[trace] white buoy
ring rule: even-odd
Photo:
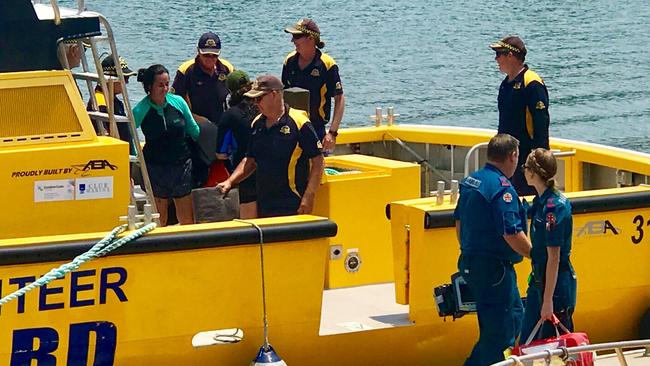
[[[251,364],[251,366],[263,366],[261,365],[270,366],[288,366],[277,354],[271,345],[268,344],[261,347],[256,357]]]

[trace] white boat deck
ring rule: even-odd
[[[646,366],[650,365],[650,356],[645,356],[645,350],[641,349],[642,350],[636,350],[624,352],[625,360],[628,366]],[[604,355],[597,357],[595,362],[595,366],[618,366],[622,364],[618,360],[617,355],[613,353],[611,354]]]
[[[388,283],[357,287],[325,290],[323,294],[321,323],[319,332],[320,336],[402,326],[408,326],[413,324],[408,318],[408,306],[397,304],[395,300],[394,283]]]
[[[389,283],[345,288],[326,290],[323,292],[322,313],[319,335],[323,336],[394,327],[414,325],[408,318],[408,306],[397,304],[394,299],[394,283]],[[645,356],[645,349],[624,352],[627,366],[650,366],[650,356]],[[621,365],[615,353],[598,356],[595,362],[595,366],[617,366]]]

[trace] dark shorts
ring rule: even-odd
[[[246,203],[255,202],[257,198],[256,189],[256,181],[255,172],[253,174],[243,181],[239,183],[239,200],[240,204]]]
[[[147,164],[147,168],[151,183],[154,197],[163,199],[170,198],[180,198],[186,196],[191,193],[192,185],[192,160],[188,158],[185,162],[173,164]]]

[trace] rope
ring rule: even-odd
[[[86,252],[77,256],[70,262],[54,268],[34,282],[0,299],[0,306],[23,295],[32,290],[47,284],[56,279],[62,278],[68,273],[77,269],[83,264],[93,259],[103,256],[125,244],[138,238],[153,230],[157,226],[153,222],[140,228],[117,240],[115,240],[118,235],[126,230],[127,225],[122,225],[115,228]]]
[[[238,219],[233,220],[251,225],[258,231],[260,239],[259,241],[260,245],[261,272],[262,288],[263,314],[263,321],[264,343],[263,347],[265,351],[268,351],[270,347],[270,344],[268,340],[268,322],[266,304],[265,281],[264,259],[263,244],[263,234],[262,230],[256,223],[249,221]]]

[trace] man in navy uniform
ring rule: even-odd
[[[295,47],[295,51],[290,52],[285,59],[282,71],[282,81],[287,88],[298,87],[309,90],[310,95],[309,117],[326,153],[334,150],[339,127],[343,117],[345,102],[338,66],[335,60],[321,50],[326,45],[321,39],[320,29],[312,19],[306,18],[299,21],[294,25],[286,28],[285,32],[292,34],[291,40]],[[330,126],[326,134],[326,126],[330,120],[331,100],[334,99],[334,108]]]
[[[234,66],[226,60],[220,57],[221,49],[221,42],[217,34],[208,31],[200,37],[197,48],[197,56],[181,64],[178,69],[172,85],[174,93],[183,97],[192,111],[193,116],[197,123],[211,122],[218,125],[225,108],[225,103],[229,91],[226,85],[227,75],[234,70]]]
[[[527,227],[525,212],[513,187],[508,179],[514,172],[518,163],[519,142],[513,137],[506,134],[498,134],[490,140],[487,152],[488,161],[484,168],[469,175],[460,183],[460,198],[454,213],[457,235],[462,251],[458,262],[459,271],[467,283],[476,302],[480,333],[479,338],[464,366],[485,366],[505,360],[504,351],[513,346],[521,327],[523,308],[517,285],[516,273],[512,265],[521,261],[523,256],[530,257],[531,244],[526,235]]]
[[[259,217],[269,217],[312,213],[315,195],[323,174],[324,160],[321,150],[322,145],[304,111],[290,108],[283,100],[283,84],[277,77],[270,75],[262,75],[257,78],[245,96],[253,98],[261,113],[252,121],[252,129],[246,156],[227,180],[216,185],[226,194],[233,185],[238,183],[256,171],[257,211]]]
[[[533,187],[528,185],[520,167],[524,162],[530,151],[536,148],[542,148],[549,149],[549,127],[550,119],[548,110],[549,104],[548,91],[542,78],[524,63],[527,52],[524,42],[518,36],[508,36],[489,46],[496,52],[495,59],[500,69],[506,76],[500,85],[498,97],[499,120],[498,133],[507,133],[518,139],[520,143],[519,160],[517,168],[511,180],[516,190],[519,195],[532,195],[536,193]]]

